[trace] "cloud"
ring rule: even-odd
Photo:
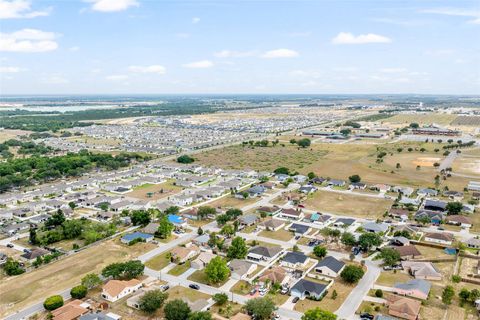
[[[208,60],[200,60],[202,61],[190,62],[192,63],[183,64],[182,66],[186,68],[194,68],[198,69],[203,68],[209,68],[214,66],[213,62],[212,62]]]
[[[106,76],[105,79],[111,81],[121,81],[129,79],[127,75],[108,75],[110,76]]]
[[[381,35],[371,33],[367,34],[361,34],[356,36],[351,33],[345,32],[340,32],[336,37],[332,39],[332,43],[337,44],[357,44],[380,43],[389,43],[393,41],[389,38]]]
[[[51,13],[51,8],[47,8],[40,11],[32,11],[31,6],[31,1],[27,0],[11,0],[13,1],[0,0],[0,19],[4,19],[27,18],[33,18],[43,16],[47,16]]]
[[[271,50],[264,53],[261,57],[264,58],[291,58],[299,56],[299,53],[296,51],[288,49],[274,49],[276,50]]]
[[[379,70],[380,72],[385,73],[402,73],[407,72],[407,69],[405,68],[383,68]]]
[[[122,11],[126,10],[131,7],[138,7],[139,5],[138,1],[134,0],[87,0],[84,2],[93,3],[91,9],[95,11],[106,12],[115,12]]]
[[[444,8],[436,8],[421,10],[422,13],[434,14],[452,16],[457,16],[475,18],[472,20],[467,21],[474,24],[480,24],[480,9],[470,9],[454,8],[450,8],[446,7]]]
[[[192,19],[192,23],[195,24],[199,23],[201,19],[198,17],[193,17]]]
[[[149,66],[131,66],[127,69],[131,72],[138,73],[147,73],[164,74],[166,73],[166,69],[164,66],[158,65],[151,65]]]
[[[56,85],[65,84],[69,83],[70,81],[62,76],[57,74],[53,74],[51,75],[45,76],[41,78],[41,82],[45,83],[46,84],[52,84]]]
[[[57,36],[54,32],[47,32],[35,29],[23,29],[12,33],[0,33],[0,51],[11,52],[45,52],[55,50],[59,47],[55,40]]]
[[[221,50],[223,51],[215,52],[214,55],[215,57],[222,58],[236,58],[254,56],[256,53],[253,51],[237,51],[225,50]]]
[[[21,72],[27,70],[19,67],[7,66],[3,66],[1,67],[0,68],[0,73],[16,73]]]

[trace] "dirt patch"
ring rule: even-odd
[[[441,160],[440,158],[428,157],[419,157],[412,161],[412,162],[415,166],[426,167],[433,167],[433,165]]]

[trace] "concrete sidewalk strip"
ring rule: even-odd
[[[382,304],[386,303],[386,300],[381,298],[373,297],[367,295],[367,296],[364,297],[364,301],[366,301],[378,303]]]
[[[179,276],[178,277],[178,278],[185,279],[186,279],[196,271],[197,271],[197,270],[193,268],[189,268],[189,269]]]
[[[178,265],[174,263],[171,263],[169,264],[160,271],[163,273],[167,273],[176,266]]]
[[[224,285],[219,288],[221,290],[227,292],[231,291],[229,290],[240,280],[234,279],[229,279]]]

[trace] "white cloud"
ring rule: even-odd
[[[214,66],[213,62],[212,62],[208,60],[200,60],[202,61],[190,62],[192,63],[183,64],[182,66],[186,68],[209,68]]]
[[[263,56],[260,57],[267,58],[290,58],[299,56],[299,53],[296,51],[288,49],[282,49],[284,48],[280,49],[277,49],[268,51],[261,55]]]
[[[225,50],[221,50],[223,51],[215,52],[214,55],[215,57],[222,58],[236,58],[254,56],[256,53],[253,51],[237,51]]]
[[[444,8],[435,8],[422,10],[421,12],[424,13],[443,15],[454,16],[469,17],[474,19],[467,22],[475,24],[480,24],[480,9],[470,9],[454,8],[450,8],[446,7]]]
[[[91,9],[95,11],[106,12],[113,12],[122,11],[126,10],[131,7],[138,7],[139,5],[138,1],[134,0],[86,0],[86,2],[93,3]]]
[[[407,69],[405,68],[383,68],[379,70],[380,72],[385,73],[403,73],[407,71]]]
[[[21,72],[27,70],[19,67],[7,66],[2,66],[4,67],[0,67],[0,73],[16,73]]]
[[[380,43],[389,43],[393,41],[389,38],[381,35],[371,33],[367,34],[361,34],[356,36],[351,33],[345,32],[340,32],[336,37],[332,39],[332,43],[337,44],[357,44]]]
[[[11,0],[13,1],[0,0],[0,19],[4,19],[27,18],[33,18],[41,16],[48,16],[52,8],[47,8],[40,11],[32,11],[31,6],[31,1],[27,0]]]
[[[121,81],[129,79],[127,75],[108,75],[110,76],[106,76],[105,79],[111,81]]]
[[[43,52],[55,50],[59,47],[55,40],[57,36],[54,32],[47,32],[35,29],[23,29],[12,33],[0,33],[0,51],[13,52]]]
[[[147,73],[164,74],[166,73],[166,69],[164,66],[158,65],[151,65],[149,66],[131,66],[127,69],[131,72],[138,73]]]
[[[192,23],[195,24],[199,23],[201,19],[199,17],[195,17],[193,18],[192,19]]]

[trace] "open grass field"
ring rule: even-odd
[[[227,280],[223,282],[215,284],[209,282],[205,273],[203,270],[197,270],[186,279],[203,284],[209,285],[213,287],[219,288],[220,287],[228,281],[229,280],[227,277]]]
[[[158,255],[149,260],[145,263],[145,266],[154,270],[158,271],[166,267],[171,262],[169,258],[169,252],[165,252],[163,253]]]
[[[335,280],[334,284],[329,288],[328,293],[320,302],[317,302],[317,306],[324,310],[331,311],[329,312],[334,312],[343,304],[353,288],[354,288],[354,285],[349,285],[344,282],[340,279]],[[338,293],[336,299],[332,299],[332,294],[334,290]],[[302,309],[302,312],[309,309]],[[303,308],[300,305],[299,308]],[[297,303],[298,304],[301,302]]]
[[[324,191],[317,191],[304,202],[305,207],[322,212],[328,212],[364,218],[375,219],[382,216],[391,206],[393,202],[391,200],[346,194]]]
[[[2,143],[8,140],[13,139],[17,139],[21,136],[23,136],[28,135],[32,133],[32,131],[23,130],[3,129],[1,130],[0,131],[0,143]]]
[[[468,126],[480,127],[480,116],[457,116],[451,124],[453,125]]]
[[[260,236],[283,241],[288,241],[292,239],[293,237],[293,233],[289,231],[282,229],[281,229],[277,231],[269,231],[265,230],[260,232],[259,235]]]
[[[146,243],[138,243],[132,246],[124,246],[117,240],[109,240],[70,256],[42,267],[37,270],[17,276],[3,279],[0,284],[0,317],[21,309],[34,302],[42,301],[47,297],[53,294],[67,289],[79,284],[82,277],[89,273],[98,273],[107,265],[114,262],[126,261],[152,249],[154,245]]]
[[[378,279],[377,280],[376,284],[386,286],[393,286],[395,283],[400,282],[404,282],[414,279],[406,273],[398,271],[395,273],[392,271],[382,271]]]
[[[182,188],[173,184],[172,181],[168,181],[160,184],[147,184],[140,186],[136,188],[132,191],[126,194],[126,196],[144,200],[157,200],[172,196],[180,192]]]
[[[178,276],[182,274],[187,271],[190,267],[191,264],[190,261],[188,261],[183,264],[178,265],[168,271],[168,274],[176,276]]]
[[[250,291],[252,289],[252,285],[246,281],[244,280],[239,280],[230,290],[230,292],[241,295],[247,295]]]
[[[465,156],[457,157],[454,161],[454,162],[452,166],[453,172],[463,174],[469,175],[476,176],[480,179],[480,155],[478,156]]]
[[[343,144],[315,143],[308,148],[303,149],[290,145],[263,148],[259,147],[251,148],[238,145],[197,153],[196,158],[199,163],[223,168],[244,169],[254,169],[260,171],[272,171],[281,166],[287,167],[292,171],[297,171],[302,174],[313,172],[320,176],[347,180],[349,176],[356,174],[360,175],[363,181],[371,184],[380,183],[418,187],[431,187],[434,183],[434,178],[437,174],[433,167],[434,161],[422,158],[442,158],[442,143],[434,143],[399,141],[394,143],[364,144],[347,143]],[[452,177],[442,183],[441,187],[446,185],[451,189],[462,189],[468,182],[467,178]],[[382,163],[376,163],[378,149],[387,153]],[[420,170],[416,170],[417,163],[423,165]],[[439,153],[433,152],[436,148],[440,149]],[[396,163],[400,163],[400,169],[396,168]],[[403,152],[398,152],[397,148],[402,148]],[[407,152],[408,148],[412,148],[412,152]],[[421,152],[422,147],[425,151]]]
[[[180,286],[176,286],[171,288],[167,291],[169,295],[168,300],[173,300],[178,299],[187,298],[189,301],[194,302],[201,299],[209,299],[210,297],[209,295],[193,289],[187,288]]]
[[[216,208],[231,208],[229,207],[237,208],[241,209],[243,207],[256,202],[261,199],[259,198],[238,199],[230,195],[226,196],[212,202],[208,203],[208,207],[209,206]]]
[[[399,114],[394,116],[390,118],[384,119],[383,122],[395,124],[403,124],[408,125],[413,122],[417,123],[421,125],[426,124],[431,124],[433,123],[443,125],[448,125],[452,123],[457,117],[456,115],[445,114],[435,113],[427,113],[423,114]]]

